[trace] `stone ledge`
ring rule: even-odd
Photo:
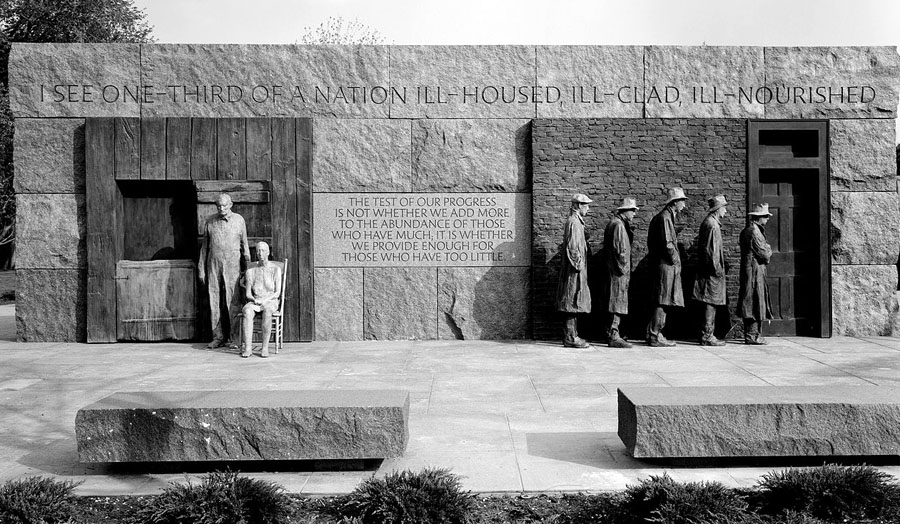
[[[704,387],[626,388],[618,390],[619,436],[632,456],[638,458],[821,456],[864,456],[897,455],[900,451],[900,388],[880,386],[792,386],[788,387]]]
[[[386,458],[402,456],[408,441],[409,393],[401,390],[298,390],[294,391],[203,391],[125,392],[115,393],[78,411],[75,426],[80,462],[145,462],[247,460],[308,460]]]

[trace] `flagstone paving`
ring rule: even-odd
[[[552,343],[528,341],[398,341],[289,343],[274,357],[242,359],[230,351],[205,351],[202,344],[140,343],[90,345],[66,343],[16,344],[13,306],[0,306],[0,481],[31,475],[45,475],[82,482],[76,493],[86,495],[152,494],[200,473],[167,472],[78,463],[74,435],[76,410],[115,391],[203,389],[403,389],[411,392],[410,441],[404,457],[372,463],[366,470],[313,471],[246,472],[253,476],[277,482],[292,492],[311,494],[347,493],[363,479],[394,470],[430,466],[445,467],[463,476],[464,488],[479,492],[615,491],[650,475],[667,473],[679,480],[718,480],[730,486],[752,486],[762,474],[790,464],[700,462],[681,466],[632,459],[617,436],[616,387],[625,386],[900,385],[900,339],[874,337],[817,339],[791,337],[770,339],[771,346],[756,347],[734,344],[710,349],[682,341],[675,349],[639,346],[621,351],[598,346],[590,350],[567,349]],[[878,466],[892,475],[900,476],[897,461]]]

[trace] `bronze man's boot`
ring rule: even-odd
[[[710,304],[704,304],[705,308],[704,323],[702,330],[700,341],[700,346],[723,346],[727,344],[714,336],[715,316],[716,315],[715,306]]]
[[[565,330],[565,334],[563,343],[565,347],[584,348],[590,348],[591,346],[582,338],[578,337],[577,330],[577,319],[575,315],[570,315],[566,317]]]

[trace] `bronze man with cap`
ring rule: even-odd
[[[557,310],[565,314],[565,324],[563,345],[567,347],[586,348],[591,346],[577,335],[577,313],[591,313],[591,297],[588,285],[587,264],[587,245],[585,234],[583,217],[588,213],[589,204],[593,201],[583,194],[575,194],[572,199],[568,218],[565,225],[561,256],[561,263],[557,293]]]
[[[631,246],[633,238],[631,222],[638,208],[634,198],[626,197],[606,226],[604,232],[604,254],[607,277],[605,293],[606,299],[606,310],[610,316],[609,327],[607,331],[609,347],[624,348],[629,348],[633,346],[621,337],[619,328],[622,317],[628,313],[628,292],[631,270]]]
[[[727,202],[724,195],[716,195],[708,200],[709,206],[706,217],[700,225],[697,248],[698,252],[698,261],[696,277],[692,294],[693,299],[703,304],[704,308],[704,319],[699,343],[704,346],[724,346],[725,342],[717,339],[714,334],[716,307],[726,305],[726,293],[725,260],[720,220],[727,214],[726,208]]]
[[[766,267],[772,255],[772,250],[766,238],[764,228],[771,214],[768,209],[768,204],[755,204],[748,214],[750,222],[740,234],[741,268],[738,307],[744,322],[745,344],[763,345],[767,342],[760,335],[760,324],[762,320],[772,318],[766,283]]]
[[[666,322],[667,308],[684,306],[681,278],[681,263],[675,227],[675,215],[686,207],[686,196],[681,187],[669,188],[665,207],[651,220],[648,230],[648,256],[650,260],[653,283],[652,304],[655,306],[647,329],[647,344],[654,347],[672,347],[676,344],[666,339],[662,332]]]

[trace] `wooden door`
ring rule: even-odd
[[[117,304],[117,340],[136,341],[191,340],[197,336],[198,323],[197,314],[198,308],[196,287],[196,266],[192,260],[125,261],[117,262],[116,270]]]
[[[768,203],[772,216],[765,228],[766,237],[774,252],[767,269],[767,283],[774,321],[764,329],[771,335],[830,336],[830,238],[828,234],[829,212],[827,141],[827,122],[752,121],[749,128],[749,169],[748,208],[757,203]]]

